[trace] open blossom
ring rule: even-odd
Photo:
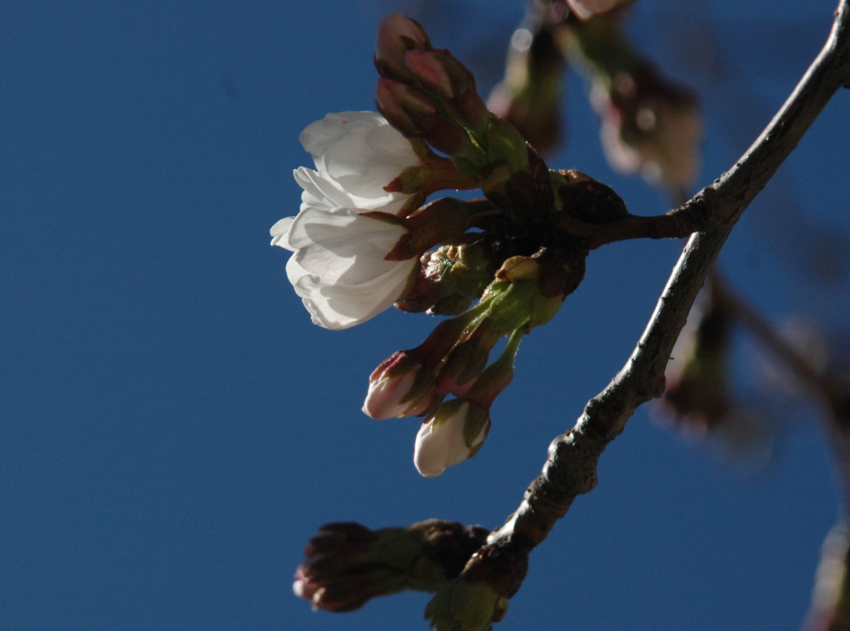
[[[407,168],[418,165],[419,161],[409,140],[396,130],[379,114],[367,111],[332,113],[308,126],[302,133],[299,139],[305,149],[312,155],[317,170],[302,167],[294,171],[295,179],[304,190],[302,197],[302,209],[307,205],[332,210],[336,208],[354,208],[361,211],[372,210],[396,213],[410,196],[399,192],[390,193],[383,189]]]
[[[272,228],[273,244],[295,252],[286,266],[287,276],[317,325],[330,329],[345,329],[368,320],[388,308],[404,294],[418,265],[417,257],[401,261],[388,261],[384,259],[407,230],[403,227],[362,215],[353,209],[339,207],[332,212],[308,206],[295,217],[282,219]]]
[[[344,329],[366,321],[386,309],[403,296],[417,263],[416,257],[400,261],[388,261],[384,259],[407,231],[403,226],[362,215],[367,211],[397,212],[410,195],[384,190],[404,169],[419,163],[410,142],[374,112],[345,112],[329,115],[307,127],[300,137],[302,145],[313,157],[317,170],[301,167],[294,172],[295,179],[304,190],[299,215],[279,220],[271,229],[272,244],[294,252],[287,265],[287,276],[316,324],[331,329]]]

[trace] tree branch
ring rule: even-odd
[[[831,34],[825,46],[779,112],[746,153],[732,168],[674,212],[710,217],[722,227],[693,235],[687,244],[659,300],[646,329],[625,366],[601,393],[589,401],[574,427],[551,442],[548,458],[540,475],[530,485],[521,504],[502,527],[491,533],[488,545],[471,558],[462,575],[471,577],[481,572],[489,557],[487,549],[518,550],[515,563],[518,567],[527,563],[527,551],[545,539],[555,523],[567,513],[575,497],[593,489],[597,481],[597,462],[608,443],[618,436],[639,405],[662,394],[665,386],[664,373],[673,347],[710,269],[735,224],[749,204],[773,176],[835,93],[850,81],[850,0],[841,0]]]

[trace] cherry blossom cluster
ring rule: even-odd
[[[576,171],[551,171],[513,126],[488,111],[476,89],[473,74],[448,51],[434,48],[421,25],[397,13],[380,22],[375,58],[379,75],[375,99],[380,112],[346,112],[331,114],[307,127],[299,138],[316,167],[296,169],[294,177],[303,190],[300,213],[277,222],[271,229],[272,244],[293,252],[286,267],[287,276],[316,324],[329,329],[345,329],[369,320],[393,305],[403,311],[448,316],[419,347],[394,353],[372,373],[363,411],[375,419],[409,416],[425,416],[415,442],[414,463],[421,474],[430,478],[476,454],[491,428],[490,407],[512,378],[515,357],[523,335],[549,321],[583,278],[588,247],[575,228],[620,220],[628,214],[620,198],[609,188]],[[470,201],[447,197],[427,201],[437,190],[480,189],[484,198]],[[508,339],[499,357],[490,363],[491,351],[504,338]]]

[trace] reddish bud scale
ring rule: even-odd
[[[384,258],[389,261],[404,260],[420,255],[433,247],[460,237],[467,229],[470,216],[477,212],[476,208],[460,200],[449,198],[442,198],[421,209],[402,222],[408,232],[402,236],[396,245]]]

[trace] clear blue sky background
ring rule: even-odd
[[[520,0],[417,2],[165,2],[4,0],[0,13],[0,630],[391,630],[424,628],[422,593],[379,599],[353,614],[314,613],[289,587],[305,541],[326,521],[355,520],[375,529],[435,517],[496,527],[511,513],[543,463],[549,440],[567,428],[628,358],[682,245],[653,242],[614,245],[590,256],[586,281],[553,322],[523,341],[515,381],[493,408],[493,430],[478,457],[431,481],[419,477],[411,461],[417,419],[375,422],[359,412],[369,372],[391,352],[416,346],[435,323],[427,317],[389,313],[351,331],[331,332],[314,327],[284,277],[285,251],[269,247],[268,227],[299,208],[299,191],[290,172],[310,159],[296,141],[302,128],[330,111],[372,109],[375,74],[371,61],[377,19],[401,7],[428,27],[437,46],[450,48],[479,72],[485,90],[498,76],[508,35],[523,14]],[[531,571],[500,629],[797,630],[808,604],[821,542],[837,516],[835,484],[816,416],[788,404],[771,464],[753,477],[746,462],[730,466],[639,412],[602,458],[598,489],[578,502],[531,559]],[[675,51],[676,2],[639,0],[632,27],[635,38],[669,73],[694,85],[706,97],[707,143],[700,187],[730,166],[791,89],[827,36],[835,0],[688,2],[691,44],[704,34],[716,64],[697,63]],[[806,281],[807,254],[789,234],[842,237],[848,230],[849,98],[838,96],[729,242],[722,261],[731,279],[777,322],[804,309],[834,326],[847,325],[848,285]],[[652,215],[668,208],[657,191],[611,172],[601,155],[583,84],[575,76],[569,83],[570,146],[549,161],[553,167],[580,169],[615,186],[635,213]],[[740,380],[758,386],[752,343],[738,349]]]

